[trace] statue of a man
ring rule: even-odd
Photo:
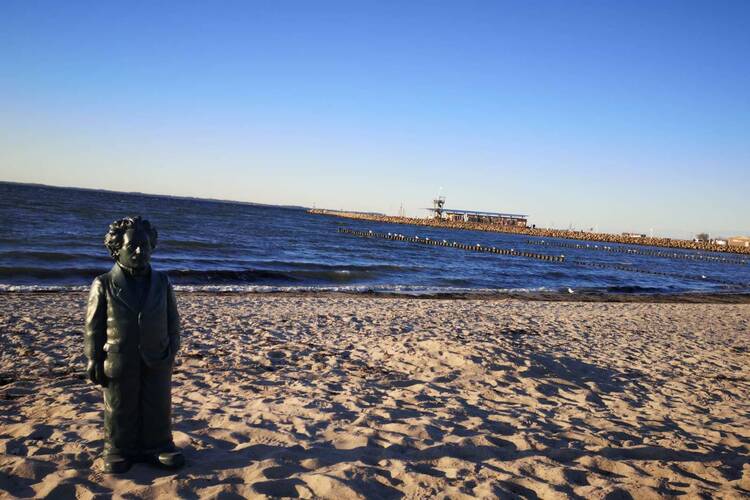
[[[180,327],[173,288],[166,274],[150,269],[150,255],[157,242],[157,232],[148,221],[137,217],[127,217],[112,223],[103,241],[116,263],[110,271],[95,278],[92,284],[88,301],[85,334],[85,353],[88,359],[87,372],[90,380],[104,388],[104,471],[110,473],[125,473],[135,461],[144,461],[170,468],[181,467],[184,463],[183,454],[174,446],[171,430],[171,379],[174,360],[180,344]]]

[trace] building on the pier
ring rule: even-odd
[[[426,209],[432,213],[432,218],[456,222],[472,222],[492,224],[506,226],[527,227],[527,221],[528,217],[526,215],[502,213],[466,210],[450,209],[444,208],[445,200],[445,196],[437,196],[433,201],[433,207]]]
[[[732,246],[744,247],[746,248],[750,247],[750,237],[742,236],[734,236],[736,237],[731,237],[727,239],[727,245]]]
[[[526,227],[528,218],[527,215],[466,210],[448,209],[442,207],[426,209],[433,212],[433,218],[459,222],[472,222],[483,223],[507,226]]]

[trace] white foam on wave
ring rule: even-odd
[[[421,286],[413,285],[359,285],[337,286],[279,286],[257,285],[174,285],[175,290],[183,292],[226,293],[309,293],[323,292],[330,293],[372,293],[416,295],[487,294],[510,293],[528,293],[550,291],[547,287],[529,288],[505,288],[501,289],[485,288]],[[89,286],[75,285],[16,285],[0,284],[0,292],[83,292],[89,290]]]
[[[0,292],[58,292],[81,291],[88,291],[90,286],[82,285],[18,285],[0,284]]]
[[[545,287],[535,288],[510,288],[500,289],[457,287],[438,287],[407,285],[359,285],[337,286],[284,286],[250,285],[178,285],[174,287],[177,291],[194,292],[202,292],[269,293],[296,293],[305,292],[314,293],[318,292],[339,293],[374,293],[416,295],[455,294],[469,293],[474,294],[490,294],[516,292],[537,292],[549,290]]]

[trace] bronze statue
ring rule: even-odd
[[[111,224],[103,242],[116,262],[110,271],[95,278],[91,287],[86,318],[85,339],[85,353],[88,359],[87,374],[91,381],[103,387],[104,399],[104,472],[121,473],[129,470],[133,462],[144,461],[170,468],[181,467],[184,463],[183,455],[173,444],[171,429],[171,379],[174,360],[180,344],[180,326],[173,288],[166,274],[150,269],[150,255],[157,242],[157,232],[148,221],[137,217],[127,217]]]

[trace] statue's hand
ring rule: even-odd
[[[103,372],[103,367],[102,363],[97,362],[93,360],[89,360],[86,370],[89,379],[94,383],[98,385],[105,386],[106,384],[106,378]]]

